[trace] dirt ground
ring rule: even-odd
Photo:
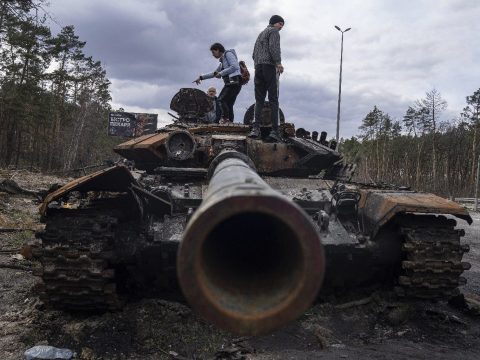
[[[316,304],[297,321],[286,328],[268,336],[260,337],[240,338],[218,330],[195,316],[186,305],[157,299],[146,299],[128,304],[121,312],[88,315],[73,314],[46,309],[38,299],[34,286],[37,280],[33,273],[36,263],[18,258],[18,249],[26,242],[33,239],[35,230],[41,227],[37,213],[38,201],[30,195],[14,195],[0,192],[0,228],[27,229],[23,231],[0,232],[0,359],[9,360],[24,359],[23,352],[34,345],[50,345],[75,351],[79,359],[327,359],[351,358],[392,359],[453,359],[480,359],[480,317],[474,311],[443,303],[415,302],[400,302],[390,293],[378,292],[355,303],[344,304],[340,299],[334,304],[324,303]],[[473,213],[474,224],[466,229],[464,240],[472,249],[464,258],[472,264],[472,268],[464,274],[469,282],[461,289],[467,298],[480,300],[480,213]],[[64,182],[64,179],[25,172],[0,171],[0,180],[13,179],[23,188],[35,191],[48,189],[51,184]]]

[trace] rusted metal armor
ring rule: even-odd
[[[246,116],[245,124],[203,124],[200,120],[211,107],[204,93],[194,89],[182,89],[172,99],[171,108],[180,115],[176,121],[152,134],[130,140],[115,147],[114,151],[135,164],[136,172],[119,165],[77,179],[48,195],[40,209],[47,228],[39,235],[42,243],[35,251],[42,264],[43,298],[47,304],[65,309],[96,310],[116,310],[132,293],[136,296],[163,296],[181,293],[198,313],[218,326],[240,334],[264,334],[286,325],[301,314],[317,297],[368,289],[379,284],[395,290],[398,295],[434,299],[449,299],[465,281],[460,274],[470,266],[461,259],[469,247],[460,243],[464,231],[458,228],[455,218],[471,223],[470,215],[460,205],[437,196],[396,187],[354,183],[350,180],[356,167],[345,163],[325,132],[309,132],[284,121],[281,125],[283,141],[271,143],[261,139],[248,139],[250,117]],[[268,134],[268,118],[262,124]]]

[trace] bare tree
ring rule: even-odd
[[[441,113],[445,110],[447,106],[447,102],[443,100],[440,93],[436,89],[432,89],[432,90],[426,93],[426,98],[416,101],[415,106],[416,110],[419,111],[424,108],[428,111],[428,115],[425,119],[426,122],[424,126],[430,129],[432,145],[432,178],[433,192],[436,188],[437,178],[437,142],[436,140],[439,120]]]

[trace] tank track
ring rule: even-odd
[[[463,229],[455,229],[456,221],[452,219],[448,219],[444,216],[422,215],[410,215],[403,217],[400,221],[400,230],[404,239],[402,247],[405,257],[401,264],[402,274],[399,278],[400,289],[396,292],[400,295],[426,299],[448,299],[458,294],[458,286],[466,284],[466,279],[460,275],[471,267],[469,263],[461,261],[464,253],[469,251],[469,246],[460,244],[460,239],[465,233]]]
[[[45,230],[40,235],[43,244],[36,252],[42,266],[39,274],[44,282],[40,287],[40,299],[50,306],[57,308],[82,311],[95,310],[115,310],[122,306],[116,291],[115,270],[112,265],[116,257],[113,250],[114,242],[115,228],[118,223],[118,217],[110,214],[106,215],[104,211],[98,211],[91,209],[81,209],[77,210],[61,209],[48,217]]]

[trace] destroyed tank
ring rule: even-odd
[[[241,334],[265,334],[289,323],[302,314],[316,298],[381,287],[394,290],[400,296],[448,300],[466,280],[459,275],[470,266],[461,260],[468,247],[460,242],[464,232],[456,227],[456,217],[469,223],[473,220],[462,206],[435,195],[391,186],[377,186],[351,182],[354,167],[345,163],[334,142],[327,142],[327,135],[296,128],[282,117],[280,128],[284,141],[278,142],[247,138],[254,111],[247,111],[243,124],[211,124],[203,122],[204,114],[213,107],[204,92],[194,89],[181,89],[173,98],[170,106],[178,115],[174,122],[152,134],[132,139],[115,147],[114,151],[128,161],[76,179],[48,195],[39,209],[47,227],[39,235],[41,243],[35,252],[41,263],[41,297],[49,306],[71,310],[117,310],[131,297],[175,297],[181,294],[202,317],[222,328]],[[263,112],[262,132],[265,137],[271,128],[269,109],[267,105]]]

